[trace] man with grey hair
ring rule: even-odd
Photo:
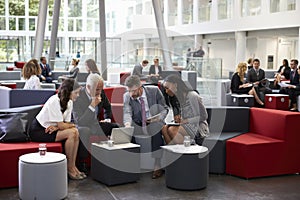
[[[162,155],[162,151],[160,146],[164,145],[161,130],[168,112],[168,108],[165,102],[165,100],[161,92],[157,86],[142,86],[139,76],[133,75],[126,78],[125,84],[128,88],[128,92],[124,93],[124,105],[123,122],[126,127],[130,126],[134,126],[134,133],[133,142],[137,142],[139,136],[143,138],[148,137],[151,141],[152,153],[152,157],[155,158],[154,170],[152,176],[153,179],[159,178],[162,174],[160,159]]]
[[[75,123],[76,123],[81,131],[79,131],[81,141],[79,146],[78,155],[79,159],[84,159],[88,157],[88,150],[90,145],[89,141],[90,135],[98,135],[107,136],[111,134],[112,129],[119,126],[117,124],[111,123],[111,119],[112,115],[111,105],[103,89],[104,85],[104,81],[102,77],[98,74],[94,73],[95,74],[89,74],[86,81],[86,86],[80,90],[80,95],[76,101],[73,105],[73,115]],[[99,120],[103,117],[99,115],[104,108],[104,113],[103,120]]]

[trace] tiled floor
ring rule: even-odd
[[[165,176],[155,180],[151,179],[151,173],[144,173],[146,174],[141,174],[139,182],[115,186],[108,187],[89,178],[82,181],[69,181],[68,194],[67,199],[74,200],[84,199],[87,200],[148,200],[174,200],[187,199],[191,200],[198,199],[225,200],[223,199],[238,200],[288,200],[300,200],[300,175],[291,175],[253,179],[248,180],[226,175],[210,175],[207,188],[196,191],[181,191],[170,189],[165,186]],[[0,199],[11,200],[18,199],[18,188],[13,188],[9,189],[0,189]]]

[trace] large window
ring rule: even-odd
[[[75,0],[77,1],[72,0],[68,0],[68,5],[69,7],[68,12],[68,16],[71,17],[81,17],[82,15],[82,0]]]
[[[203,22],[210,21],[211,6],[212,0],[198,0],[198,22]]]
[[[242,15],[243,17],[247,16],[251,16],[260,15],[261,13],[261,0],[242,0]]]
[[[219,20],[226,19],[230,19],[232,18],[233,10],[233,0],[219,0],[218,3],[218,18]]]
[[[178,4],[177,0],[168,0],[168,6],[169,10],[168,17],[168,25],[171,26],[177,25],[177,21],[178,9]]]
[[[270,11],[271,13],[282,12],[286,11],[295,10],[296,8],[296,0],[270,0]]]
[[[193,22],[193,0],[182,0],[182,23],[185,24],[192,24]]]

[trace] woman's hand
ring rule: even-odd
[[[50,126],[45,129],[45,133],[47,133],[51,134],[59,129],[57,126]]]
[[[181,115],[175,115],[174,118],[174,122],[177,123],[181,123]]]

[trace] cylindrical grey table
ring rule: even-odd
[[[67,196],[68,192],[67,181],[67,162],[65,154],[51,152],[47,152],[45,156],[42,156],[38,153],[31,153],[23,155],[19,157],[19,193],[20,199],[25,200],[39,199],[44,200],[63,199]]]
[[[170,188],[182,190],[196,190],[205,188],[207,186],[208,178],[209,159],[208,152],[208,148],[203,146],[193,145],[189,147],[185,147],[182,145],[167,145],[161,147],[165,150],[164,159],[164,163],[167,165],[165,169],[166,182],[166,186]]]

